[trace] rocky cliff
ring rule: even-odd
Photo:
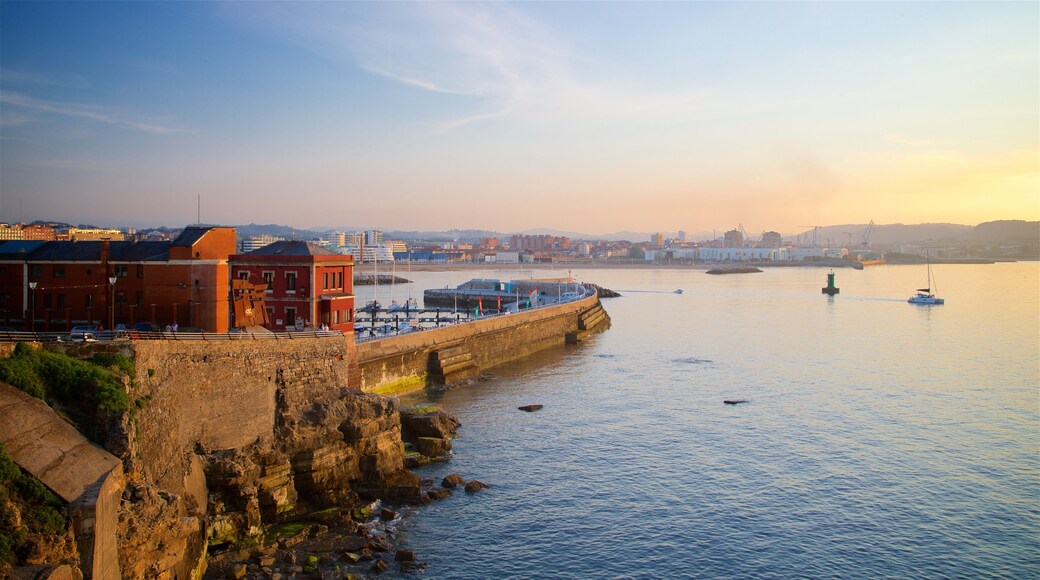
[[[419,500],[419,479],[405,468],[397,401],[345,387],[349,344],[336,338],[278,342],[256,341],[199,344],[166,342],[142,343],[135,345],[136,379],[133,396],[147,401],[133,423],[125,423],[127,444],[122,456],[128,484],[119,515],[120,562],[124,577],[198,577],[204,568],[207,547],[249,544],[258,540],[265,526],[311,509],[336,506],[350,508],[373,499],[402,502]]]

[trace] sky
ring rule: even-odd
[[[950,222],[970,225],[998,219],[1040,220],[1040,2],[957,2],[377,2],[0,2],[0,221],[43,219],[110,226],[273,223],[303,228],[349,227],[406,230],[486,229],[507,232],[549,228],[601,235],[621,231],[775,230],[790,234],[816,225]]]

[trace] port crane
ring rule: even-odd
[[[812,247],[817,247],[817,234],[821,226],[817,225],[813,226],[801,226],[801,225],[797,227],[813,228],[812,235]],[[807,236],[807,231],[806,234]]]
[[[866,228],[863,233],[861,239],[861,245],[862,249],[868,249],[870,236],[874,233],[875,229],[875,223],[872,219]]]

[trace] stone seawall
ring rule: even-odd
[[[362,390],[380,393],[399,393],[423,388],[427,382],[431,354],[440,350],[462,346],[470,353],[473,362],[478,369],[486,369],[509,361],[518,359],[543,349],[565,343],[567,334],[579,331],[579,321],[582,314],[600,308],[598,296],[591,297],[557,306],[550,306],[515,314],[504,315],[468,323],[407,334],[402,336],[362,343],[357,346],[358,369],[360,376],[359,386]]]

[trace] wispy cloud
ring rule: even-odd
[[[140,131],[158,135],[180,132],[182,130],[158,124],[141,122],[118,117],[105,108],[97,106],[71,103],[66,103],[43,100],[12,91],[0,91],[0,103],[11,106],[35,111],[91,120],[102,123],[127,127]],[[26,121],[28,117],[21,117],[22,122]]]
[[[450,118],[427,123],[440,132],[496,118],[525,116],[612,117],[687,114],[704,109],[709,94],[704,90],[660,92],[610,78],[595,78],[591,70],[610,70],[593,55],[576,50],[559,31],[534,17],[522,4],[429,2],[425,3],[368,3],[262,4],[227,3],[221,7],[233,20],[270,32],[328,58],[344,60],[381,77],[432,93],[470,97],[469,112]]]

